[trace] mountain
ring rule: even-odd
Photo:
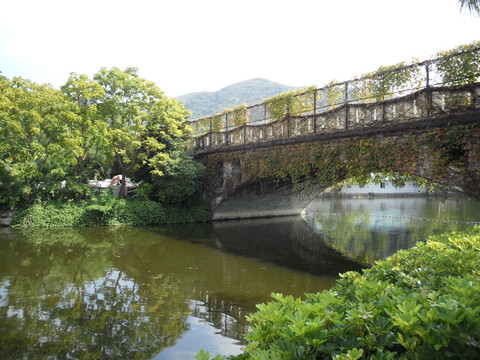
[[[226,108],[232,108],[246,103],[252,105],[272,96],[292,90],[298,89],[295,87],[284,85],[264,79],[257,78],[240,82],[230,85],[215,92],[199,92],[186,94],[176,98],[185,105],[192,113],[188,119],[196,119],[201,117],[210,116],[223,112]]]

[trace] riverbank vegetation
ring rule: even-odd
[[[204,206],[199,216],[199,191],[202,185],[204,169],[202,165],[194,161],[184,142],[192,130],[185,119],[189,113],[178,100],[167,98],[155,84],[139,77],[135,68],[123,70],[102,68],[93,78],[72,73],[64,86],[57,90],[47,84],[40,85],[21,78],[8,79],[0,75],[0,210],[22,209],[14,223],[18,225],[55,225],[71,226],[121,223],[139,225],[179,221],[205,220]],[[140,197],[134,201],[114,199],[108,195],[99,195],[88,185],[89,181],[111,178],[118,174],[123,179],[131,178],[140,185],[138,191]],[[154,219],[139,215],[153,209],[154,205],[162,215]],[[119,193],[125,194],[126,181],[121,181]],[[48,221],[42,211],[58,221]],[[194,204],[190,216],[187,208]],[[120,215],[121,210],[134,213]],[[197,214],[199,218],[189,218]]]
[[[250,316],[251,330],[245,337],[250,342],[242,353],[233,359],[414,359],[478,359],[480,351],[480,227],[475,227],[468,231],[431,236],[425,243],[418,243],[416,247],[399,252],[360,274],[356,272],[346,272],[333,288],[316,294],[306,294],[306,300],[280,294],[272,294],[274,300],[266,304],[257,305],[258,311]],[[203,351],[197,355],[197,359],[209,359],[209,354]]]
[[[15,216],[11,225],[15,227],[40,227],[44,228],[61,227],[98,226],[122,225],[129,226],[140,226],[200,222],[210,221],[211,215],[209,207],[201,201],[190,203],[185,206],[165,204],[149,200],[137,199],[130,200],[117,198],[111,194],[107,193],[95,198],[91,201],[73,202],[58,202],[52,201],[44,203],[40,202],[18,212]]]

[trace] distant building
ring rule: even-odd
[[[363,185],[347,183],[340,187],[331,187],[324,192],[325,195],[334,195],[359,196],[368,196],[373,195],[373,196],[406,195],[427,195],[428,191],[426,187],[421,187],[418,183],[411,181],[406,182],[404,186],[399,187],[388,180],[384,180],[377,183],[373,182]]]

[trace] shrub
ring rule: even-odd
[[[174,205],[183,204],[194,197],[202,189],[205,170],[204,165],[183,154],[183,156],[173,157],[165,162],[163,176],[153,176],[151,188],[148,188],[146,192],[151,200],[158,201],[164,204]]]
[[[12,221],[12,226],[33,227],[57,227],[61,226],[68,227],[94,225],[93,223],[86,223],[85,218],[85,203],[63,203],[51,201],[45,203],[39,202],[27,208],[16,213]]]
[[[445,234],[431,237],[426,243],[420,243],[413,249],[401,251],[360,274],[356,272],[346,272],[332,289],[315,294],[306,294],[305,300],[279,294],[272,294],[274,301],[256,306],[259,310],[248,318],[253,327],[245,338],[251,342],[237,359],[317,359],[321,358],[348,359],[370,358],[377,359],[477,359],[480,354],[480,226],[466,232]]]
[[[44,203],[40,202],[26,209],[17,212],[12,221],[12,226],[21,227],[58,227],[91,226],[121,225],[134,226],[157,225],[180,223],[188,223],[209,221],[212,217],[207,204],[201,202],[182,207],[162,204],[153,201],[138,199],[119,199],[108,193],[102,193],[91,202],[51,202]]]

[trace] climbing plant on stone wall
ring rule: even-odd
[[[240,126],[246,123],[247,121],[247,113],[248,111],[247,104],[243,104],[243,105],[238,106],[231,110],[231,112],[232,122],[234,126]]]
[[[452,129],[431,131],[424,134],[411,133],[399,136],[364,138],[360,137],[325,143],[316,142],[237,152],[210,154],[206,160],[207,171],[207,179],[214,179],[219,172],[219,165],[230,161],[242,164],[242,176],[249,182],[260,182],[266,180],[272,180],[277,183],[288,181],[297,186],[307,179],[314,179],[321,186],[328,187],[348,179],[360,184],[370,182],[373,174],[379,173],[389,178],[394,184],[401,185],[410,180],[425,184],[426,180],[418,176],[427,174],[430,180],[441,184],[445,182],[449,166],[453,164],[466,176],[478,176],[469,171],[466,147],[466,139],[474,133],[479,135],[479,129],[473,130],[467,126],[458,126]],[[424,156],[432,156],[430,170],[423,168]],[[424,150],[426,144],[429,151]]]
[[[345,94],[343,90],[341,90],[345,88],[345,83],[340,84],[337,80],[334,80],[329,83],[326,86],[327,91],[326,92],[326,96],[327,102],[329,106],[333,107],[339,104],[345,100]]]
[[[397,96],[401,95],[405,92],[410,90],[419,88],[423,80],[421,68],[416,61],[411,63],[403,62],[393,65],[380,67],[376,72],[364,74],[359,79],[354,79],[351,83],[352,88],[353,100],[374,101],[380,101]]]
[[[210,118],[208,117],[204,117],[206,118],[201,118],[196,120],[192,122],[192,126],[194,129],[195,135],[200,136],[210,131]]]
[[[435,69],[441,77],[442,81],[445,85],[460,85],[477,82],[480,77],[480,40],[467,45],[462,45],[448,51],[441,51],[436,54],[437,56],[433,62]]]
[[[221,132],[224,126],[224,119],[225,115],[221,114],[216,114],[212,119],[212,130],[215,132]]]
[[[428,74],[430,80],[429,85],[461,85],[475,83],[480,77],[480,40],[467,45],[462,45],[451,50],[438,52],[433,60],[422,62],[415,60],[408,62],[402,62],[389,66],[382,66],[375,72],[365,74],[360,77],[341,83],[334,81],[319,89],[314,86],[277,95],[264,100],[267,113],[267,119],[263,119],[263,114],[259,115],[256,112],[256,121],[268,120],[272,122],[284,120],[287,116],[300,116],[313,113],[314,109],[320,110],[317,113],[348,102],[364,102],[368,103],[386,100],[407,94],[426,87]],[[229,126],[241,126],[249,121],[249,107],[245,104],[233,109],[228,109],[212,118],[206,118],[197,121],[197,127],[202,130],[195,133],[201,135],[210,129],[210,119],[212,119],[212,127],[214,131],[222,131],[226,124],[225,118],[227,118]],[[466,103],[461,106],[474,106],[473,96],[462,98]],[[218,116],[225,116],[221,121]],[[458,98],[453,100],[458,102]]]
[[[313,109],[314,92],[316,91],[316,86],[310,86],[312,87],[292,91],[277,95],[264,100],[266,104],[268,114],[270,115],[272,121],[281,121],[288,115],[286,114],[295,115],[300,114],[308,110]]]

